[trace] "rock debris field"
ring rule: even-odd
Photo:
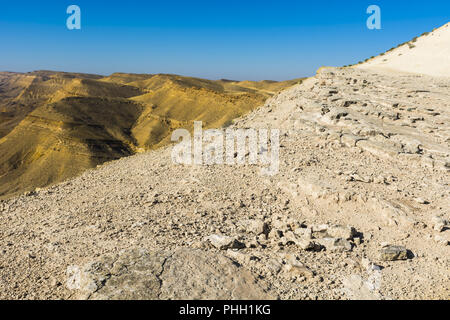
[[[269,99],[265,105],[233,123],[236,128],[280,128],[280,172],[272,177],[260,175],[257,165],[180,166],[172,164],[170,147],[121,159],[86,172],[77,178],[49,188],[0,202],[0,299],[446,299],[450,299],[450,226],[450,79],[409,74],[395,74],[356,69],[322,68],[316,76]]]

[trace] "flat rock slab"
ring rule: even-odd
[[[263,299],[273,299],[250,272],[223,255],[213,252],[188,249],[181,249],[171,252],[150,252],[140,249],[122,252],[118,255],[101,257],[98,261],[90,262],[80,270],[73,268],[74,272],[69,274],[68,287],[76,292],[75,297],[79,299],[106,300],[147,300],[166,299],[177,300],[194,299],[198,300],[213,299],[236,300]]]

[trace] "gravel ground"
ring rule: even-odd
[[[280,129],[280,166],[278,174],[271,177],[261,175],[258,165],[220,165],[200,166],[176,165],[172,163],[170,147],[108,163],[67,182],[0,203],[0,299],[109,299],[124,298],[175,299],[187,297],[208,298],[357,299],[450,299],[449,236],[450,190],[449,186],[450,80],[416,75],[392,75],[361,70],[325,68],[313,77],[267,101],[265,105],[235,122],[234,127]]]

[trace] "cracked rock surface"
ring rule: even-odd
[[[179,299],[183,300],[194,299],[235,299],[239,300],[258,299],[273,299],[257,282],[250,272],[228,258],[209,252],[203,252],[199,250],[179,249],[173,252],[150,252],[135,249],[130,251],[123,251],[114,257],[110,256],[103,257],[97,261],[89,263],[72,275],[72,287],[77,293],[76,299],[110,300],[121,299],[137,300],[160,299]]]

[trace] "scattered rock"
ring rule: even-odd
[[[439,216],[434,216],[432,219],[433,227],[435,231],[440,232],[444,231],[448,225],[449,224],[448,221]]]
[[[210,242],[214,247],[220,250],[237,249],[242,249],[246,247],[245,244],[239,241],[235,238],[222,235],[219,235],[215,234],[208,237],[206,237],[206,240]]]
[[[281,271],[282,267],[282,264],[275,259],[273,257],[271,260],[270,258],[266,264],[267,269],[273,274],[277,274]]]
[[[316,240],[329,251],[352,251],[353,246],[351,242],[345,239],[339,238],[324,238]]]
[[[408,260],[408,252],[406,248],[402,246],[386,245],[380,251],[380,259],[384,261]]]
[[[361,265],[364,270],[372,270],[374,268],[375,264],[371,262],[368,258],[362,258],[361,261]]]
[[[293,275],[307,278],[308,279],[312,278],[315,275],[313,271],[302,263],[294,256],[292,254],[288,254],[285,259],[287,263],[284,267],[284,271]]]
[[[322,225],[321,225],[313,227],[314,235],[315,236],[319,238],[326,238],[324,237],[333,238],[341,238],[347,240],[352,240],[357,234],[357,232],[355,228],[350,226],[334,225],[330,226],[326,224]]]
[[[312,240],[306,239],[302,239],[297,242],[297,245],[302,249],[308,251],[320,252],[323,248],[324,247],[320,244]]]
[[[341,238],[346,240],[350,240],[354,238],[357,234],[357,232],[355,228],[350,226],[346,226],[336,225],[328,228],[327,233],[330,236],[334,238]]]
[[[261,220],[244,220],[240,222],[243,227],[244,227],[247,232],[256,234],[257,235],[264,234],[268,234],[270,230],[269,225],[263,221]]]
[[[429,204],[430,202],[420,197],[414,199],[417,203],[422,204]]]
[[[315,233],[324,233],[328,230],[329,226],[326,224],[321,224],[323,225],[316,225],[312,226],[312,231]]]
[[[296,228],[294,231],[294,233],[302,239],[312,239],[312,229],[310,228]]]
[[[303,265],[286,265],[286,269],[285,270],[290,273],[297,276],[304,277],[308,279],[313,278],[314,276],[314,272],[310,269],[307,267]]]
[[[291,231],[289,231],[284,233],[284,238],[283,236],[282,241],[284,244],[291,243],[297,244],[299,240],[299,238]]]

